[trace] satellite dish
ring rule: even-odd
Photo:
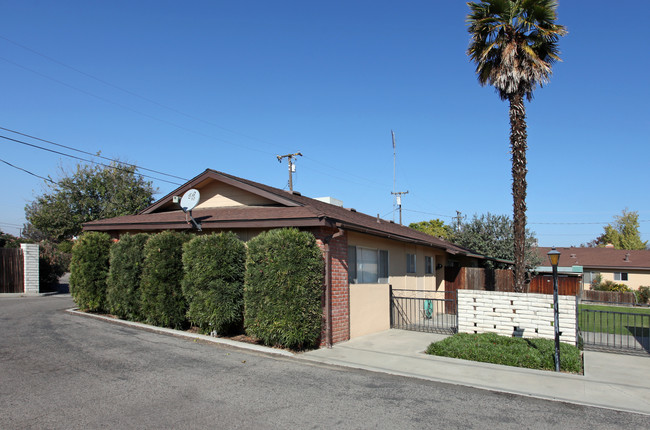
[[[189,189],[182,197],[180,203],[181,208],[184,212],[191,211],[199,202],[200,198],[200,194],[198,190],[194,189]]]

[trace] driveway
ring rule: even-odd
[[[0,388],[0,428],[271,428],[487,428],[642,428],[647,426],[647,416],[566,404],[416,379],[337,367],[289,358],[242,351],[107,323],[63,312],[74,305],[67,294],[47,297],[23,298],[0,298]]]

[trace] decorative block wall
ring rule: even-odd
[[[554,339],[554,322],[553,295],[471,290],[458,290],[458,331],[465,333],[478,333],[491,332],[507,336],[514,336],[528,338],[543,338]],[[560,341],[576,346],[577,338],[577,296],[558,296]]]
[[[39,244],[21,244],[21,248],[23,253],[24,275],[24,293],[39,293]]]

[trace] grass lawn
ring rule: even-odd
[[[430,344],[426,351],[427,354],[497,364],[544,370],[555,370],[554,355],[555,349],[554,340],[537,338],[533,339],[527,339],[497,335],[492,333],[474,334],[460,333],[440,341]],[[576,347],[565,343],[560,343],[560,360],[561,370],[574,373],[582,373],[582,362],[580,350]]]
[[[642,336],[648,336],[650,331],[650,308],[640,307],[627,307],[615,306],[579,304],[579,323],[581,331],[596,332],[615,334]],[[587,312],[589,311],[606,311],[604,312]],[[636,314],[636,316],[626,314]]]

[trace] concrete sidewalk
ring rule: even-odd
[[[298,359],[430,380],[552,400],[613,409],[650,415],[650,356],[637,356],[585,351],[585,375],[577,375],[504,366],[427,355],[422,353],[430,343],[442,339],[447,336],[394,329],[361,337],[338,344],[330,349],[320,349],[297,355]]]

